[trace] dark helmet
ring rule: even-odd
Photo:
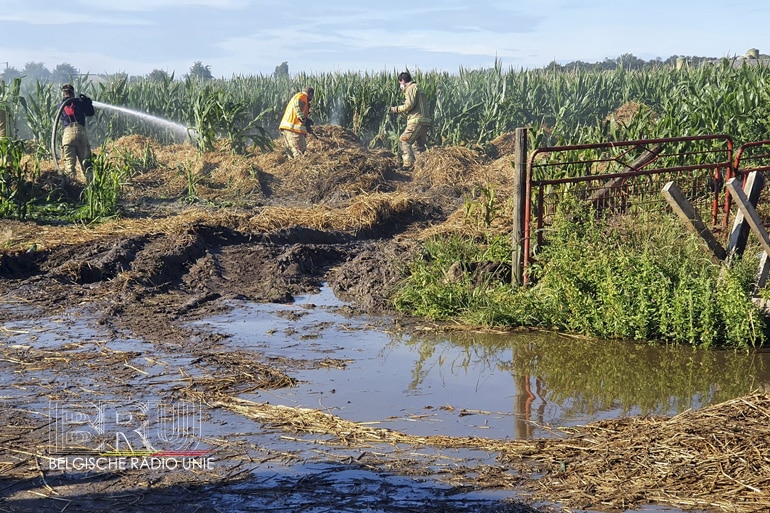
[[[74,88],[72,84],[65,84],[61,87],[62,91],[63,92],[69,94],[74,95]]]

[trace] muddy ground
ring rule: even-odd
[[[226,148],[202,155],[187,145],[163,147],[141,136],[127,137],[104,149],[117,159],[136,161],[150,153],[154,157],[125,184],[120,218],[89,226],[61,223],[0,221],[0,312],[3,373],[16,375],[6,385],[26,392],[6,394],[0,416],[0,470],[0,511],[141,511],[173,505],[175,511],[233,511],[213,490],[230,489],[230,496],[286,495],[278,482],[261,485],[248,481],[244,460],[284,458],[267,448],[245,450],[237,441],[215,443],[217,459],[232,463],[190,478],[173,472],[117,472],[73,478],[70,472],[49,472],[51,418],[37,405],[44,401],[82,401],[105,394],[111,397],[130,397],[139,368],[131,363],[138,356],[79,341],[77,330],[90,327],[106,339],[136,339],[146,342],[143,358],[187,356],[205,370],[172,390],[176,398],[201,400],[218,407],[244,390],[244,381],[265,389],[292,386],[292,370],[330,362],[260,361],[260,355],[224,353],[220,343],[225,335],[191,327],[190,321],[220,313],[238,302],[290,303],[296,295],[317,292],[325,282],[346,302],[350,314],[390,312],[403,327],[413,322],[393,312],[388,298],[404,275],[421,236],[444,225],[470,231],[479,228],[457,213],[490,179],[504,187],[510,167],[506,137],[498,140],[501,154],[486,155],[464,148],[431,150],[411,173],[399,171],[399,159],[389,151],[364,149],[353,134],[334,126],[320,127],[304,158],[289,161],[278,142],[273,152],[247,156],[232,155]],[[52,322],[73,342],[48,349],[35,344],[41,340],[27,328]],[[52,163],[43,168],[41,184],[74,198],[82,187],[72,180],[59,190]],[[343,504],[353,496],[329,489],[324,511],[356,511],[358,507]],[[417,505],[420,511],[461,511],[479,507],[468,503],[457,507],[434,498]],[[387,480],[379,480],[377,485],[385,511],[413,511],[389,498]],[[239,500],[241,511],[265,511],[265,503]],[[389,465],[396,475],[415,473],[408,464]],[[306,476],[311,490],[318,494],[324,478]],[[275,511],[311,511],[312,504],[284,506]],[[497,510],[518,511],[525,507],[501,503]],[[361,460],[358,468],[376,468]]]
[[[399,157],[383,150],[363,148],[352,133],[335,126],[319,126],[304,158],[289,161],[278,144],[273,152],[248,156],[231,155],[226,146],[202,155],[187,145],[163,147],[139,135],[121,139],[106,150],[138,169],[124,187],[121,217],[94,225],[0,221],[0,371],[5,385],[0,407],[0,511],[347,511],[430,512],[547,510],[553,500],[574,509],[617,511],[650,503],[706,511],[766,511],[769,502],[768,396],[760,396],[679,418],[606,422],[557,440],[507,441],[412,436],[351,423],[320,411],[291,409],[243,400],[243,393],[292,387],[298,369],[346,364],[326,359],[296,361],[227,348],[227,336],[192,323],[244,303],[290,303],[295,296],[315,292],[325,283],[347,304],[342,310],[351,316],[385,312],[383,329],[409,330],[425,323],[393,311],[390,300],[421,240],[440,232],[476,233],[508,230],[512,137],[502,136],[483,152],[468,148],[432,148],[409,174],[399,170]],[[52,405],[141,396],[159,386],[175,399],[202,403],[207,421],[236,426],[243,435],[205,439],[219,465],[190,472],[120,469],[107,472],[69,472],[47,466],[57,454],[51,447]],[[60,192],[52,163],[43,168],[41,182],[55,192],[76,196],[80,185],[71,182]],[[473,201],[492,186],[497,203],[491,225],[484,219],[489,213]],[[430,455],[433,450],[480,451],[490,462]],[[477,500],[467,493],[476,490],[503,491],[500,501]],[[312,462],[300,458],[290,444],[316,447]],[[322,465],[298,475],[280,466]],[[125,351],[119,343],[133,341]]]

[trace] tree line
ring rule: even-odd
[[[666,66],[675,66],[678,60],[684,59],[689,65],[694,66],[717,61],[719,59],[712,57],[673,55],[665,59],[659,57],[651,60],[641,59],[630,53],[625,53],[616,58],[605,58],[604,60],[591,63],[577,60],[563,65],[553,61],[543,68],[553,70],[604,70],[611,71],[621,67],[627,70],[638,70]],[[77,78],[83,75],[76,67],[69,63],[60,63],[50,70],[41,62],[29,62],[20,70],[12,66],[7,66],[0,74],[1,79],[8,83],[17,78],[27,79],[31,81],[64,83],[75,82]],[[195,61],[183,78],[191,78],[199,80],[210,80],[214,78],[210,65],[206,65],[200,61]],[[162,82],[175,79],[174,73],[159,69],[155,69],[145,76],[136,76],[130,78],[139,80],[146,79],[151,81]],[[275,67],[273,77],[289,77],[288,61],[284,61]]]

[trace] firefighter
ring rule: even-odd
[[[61,87],[63,97],[60,121],[63,128],[62,143],[62,155],[65,171],[72,179],[77,179],[77,166],[79,161],[86,184],[90,183],[94,177],[91,162],[91,150],[86,131],[86,118],[94,115],[94,108],[91,99],[82,93],[76,99],[74,89],[71,84],[66,84]]]
[[[400,146],[402,157],[402,170],[412,170],[416,159],[424,152],[428,133],[432,123],[428,101],[425,94],[412,79],[410,72],[401,72],[398,77],[400,88],[404,92],[405,100],[402,105],[391,107],[390,112],[396,114],[400,114],[406,117],[406,127],[400,138]]]
[[[295,94],[286,106],[285,112],[279,126],[283,139],[292,158],[295,158],[305,153],[307,146],[307,136],[312,122],[308,116],[309,112],[310,104],[314,96],[314,88],[306,86],[303,90]]]

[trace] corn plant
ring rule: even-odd
[[[217,137],[217,131],[221,109],[217,99],[210,88],[206,88],[198,94],[191,106],[191,116],[193,119],[193,125],[192,129],[197,147],[200,152],[212,151]]]
[[[20,93],[22,79],[16,78],[10,84],[6,84],[5,81],[0,80],[0,108],[4,110],[5,114],[5,137],[18,138],[18,131],[17,120],[19,116],[26,107],[26,99]]]
[[[766,138],[770,125],[770,67],[760,62],[748,67],[726,61],[676,70],[673,66],[658,66],[640,70],[561,70],[554,67],[530,70],[505,69],[498,60],[489,69],[462,69],[455,73],[413,70],[412,74],[428,95],[433,107],[433,126],[429,136],[429,145],[486,145],[496,137],[520,127],[529,127],[530,147],[715,133],[727,133],[739,144]],[[317,89],[310,114],[318,124],[335,123],[354,132],[365,144],[397,150],[399,119],[388,114],[388,107],[402,102],[395,71],[372,73],[356,72],[270,76],[235,76],[228,80],[174,80],[172,75],[159,80],[135,80],[121,73],[97,84],[84,81],[78,86],[103,102],[143,112],[192,127],[197,146],[211,150],[217,137],[230,138],[233,148],[238,148],[254,134],[256,144],[278,135],[278,125],[287,101],[302,87],[310,85]],[[165,141],[167,136],[130,117],[114,116],[98,108],[97,119],[88,127],[93,144],[132,133],[146,133]],[[646,106],[647,113],[630,123],[607,123],[608,116],[628,101]],[[32,91],[27,98],[41,111],[50,105],[45,88]],[[45,133],[44,120],[30,111],[35,132]]]
[[[118,214],[120,194],[123,186],[132,171],[126,166],[120,166],[111,159],[107,151],[92,155],[90,175],[90,179],[83,192],[83,198],[85,203],[84,218],[89,221],[111,217]]]
[[[159,162],[151,144],[148,141],[145,145],[141,155],[136,155],[130,151],[125,149],[118,151],[117,158],[120,162],[123,168],[127,170],[129,177],[138,174],[142,174],[148,171],[159,167]]]
[[[177,169],[178,173],[184,176],[186,180],[186,194],[184,200],[189,203],[192,203],[198,200],[197,191],[197,185],[200,180],[200,176],[193,167],[193,164],[189,163],[177,163]]]
[[[30,205],[35,201],[33,184],[30,180],[26,165],[21,163],[25,152],[24,142],[5,137],[0,139],[0,217],[22,219],[26,218]]]
[[[239,154],[245,153],[249,144],[264,151],[272,150],[272,141],[266,134],[265,128],[257,124],[265,114],[265,110],[253,119],[249,119],[249,111],[246,104],[230,100],[224,93],[218,92],[216,96],[217,109],[219,114],[219,126],[224,133],[225,138],[230,142],[231,152]]]
[[[470,194],[465,197],[465,221],[474,220],[477,227],[489,228],[492,222],[499,212],[500,208],[496,199],[494,189],[490,183],[483,186],[474,187]]]
[[[56,121],[54,117],[56,114],[61,100],[59,91],[54,89],[53,84],[47,83],[42,83],[38,81],[35,84],[35,94],[29,96],[26,101],[22,104],[25,112],[27,124],[31,132],[36,145],[48,150],[48,145],[54,125]]]

